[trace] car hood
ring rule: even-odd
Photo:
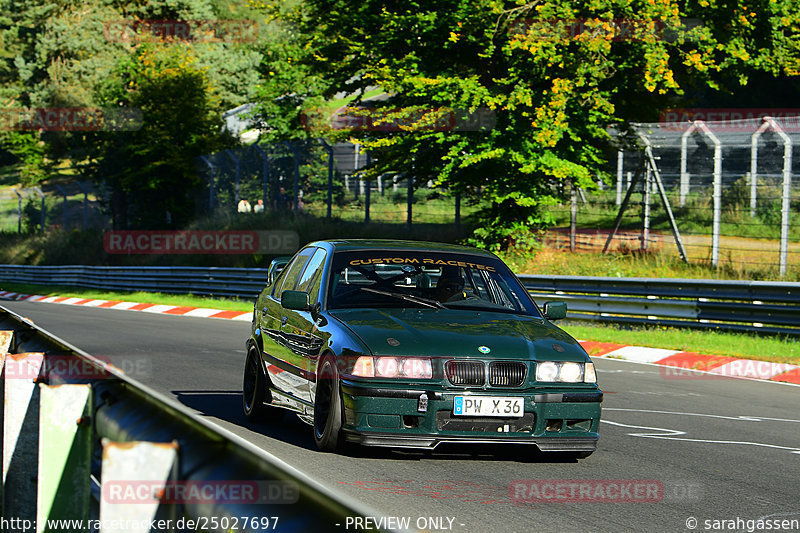
[[[449,357],[464,357],[531,360],[559,360],[586,361],[586,352],[574,339],[558,328],[540,318],[504,313],[447,309],[343,309],[331,311],[330,315],[345,325],[357,335],[375,355],[391,355]]]

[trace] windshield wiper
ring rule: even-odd
[[[361,290],[387,296],[390,296],[415,303],[428,306],[434,308],[446,309],[447,307],[437,300],[414,296],[396,292],[387,291],[366,287],[360,287]]]

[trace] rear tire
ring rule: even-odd
[[[336,452],[342,448],[343,438],[341,429],[342,425],[342,403],[339,382],[339,376],[332,358],[328,357],[324,359],[318,372],[314,408],[313,430],[315,443],[319,450],[327,452]]]
[[[246,361],[243,379],[243,390],[242,394],[243,402],[243,409],[244,413],[250,422],[264,422],[268,420],[275,409],[264,404],[269,397],[267,381],[260,363],[260,357],[257,349],[253,346],[249,351]]]

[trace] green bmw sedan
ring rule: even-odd
[[[251,334],[248,339],[243,385],[243,408],[249,420],[278,424],[281,409],[289,409],[312,426],[316,445],[323,451],[337,451],[346,443],[387,447],[432,449],[442,443],[489,444],[513,443],[534,445],[544,452],[561,452],[586,458],[596,447],[603,394],[597,385],[594,365],[578,342],[551,322],[566,316],[565,303],[545,303],[541,311],[509,268],[492,253],[450,244],[381,240],[332,240],[310,243],[291,258],[275,259],[269,270],[267,284],[255,303]]]

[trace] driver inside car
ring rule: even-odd
[[[436,298],[441,302],[445,302],[459,296],[462,298],[466,298],[464,291],[464,281],[459,271],[458,267],[444,266],[436,285]]]

